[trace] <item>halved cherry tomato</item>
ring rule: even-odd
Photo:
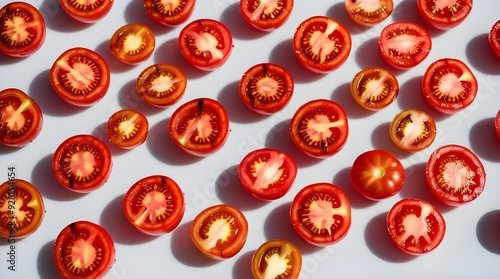
[[[54,262],[57,270],[63,279],[85,278],[92,279],[102,279],[110,270],[115,262],[115,249],[113,240],[107,231],[99,225],[88,221],[81,220],[72,223],[63,228],[57,237],[54,244]]]
[[[261,114],[271,114],[281,110],[290,102],[294,89],[294,82],[290,72],[280,65],[271,63],[261,63],[253,66],[244,73],[239,84],[239,94],[244,104],[251,110]]]
[[[308,102],[299,107],[293,116],[290,122],[290,135],[293,142],[299,150],[310,156],[318,158],[325,158],[333,155],[339,151],[344,145],[347,139],[349,130],[347,115],[343,108],[338,103],[324,99],[317,99]]]
[[[280,239],[273,239],[263,243],[252,255],[251,266],[253,275],[255,279],[266,279],[270,278],[291,279],[299,278],[302,265],[302,256],[300,250],[292,243],[288,241]]]
[[[15,1],[7,4],[0,9],[0,52],[10,56],[19,57],[26,57],[31,55],[41,48],[45,40],[46,34],[46,27],[44,19],[42,15],[38,9],[30,4],[19,1]]]
[[[172,179],[163,175],[153,175],[141,179],[132,185],[125,195],[123,203],[123,208],[124,214],[129,222],[143,233],[151,235],[161,235],[170,232],[176,228],[182,220],[185,209],[185,202],[183,193],[177,183]]]
[[[499,110],[496,115],[494,119],[494,132],[496,136],[496,137],[500,142],[500,110]]]
[[[386,220],[388,231],[391,239],[395,246],[405,253],[413,255],[420,255],[434,250],[442,241],[445,235],[446,228],[446,224],[442,215],[436,207],[426,201],[415,198],[406,198],[395,203],[388,213]]]
[[[287,21],[291,14],[294,2],[293,0],[242,0],[240,3],[240,12],[244,20],[253,27],[259,30],[266,31],[272,31],[282,26]]]
[[[137,23],[133,23],[131,24],[127,24],[117,29],[110,39],[110,47],[111,51],[116,58],[121,61],[128,64],[135,65],[147,60],[152,54],[155,48],[156,41],[154,33],[148,26]]]
[[[191,15],[193,13],[196,2],[195,0],[186,0],[182,1],[176,0],[144,0],[144,7],[147,13],[154,21],[163,25],[172,27],[177,26],[185,22]]]
[[[95,136],[82,134],[70,137],[61,143],[56,150],[53,156],[52,163],[52,167],[55,178],[60,184],[66,188],[76,192],[86,193],[97,189],[104,185],[111,173],[112,167],[112,155],[105,143]]]
[[[293,47],[295,55],[301,65],[312,72],[319,73],[328,73],[340,67],[347,59],[350,53],[352,46],[351,36],[347,28],[337,21],[331,18],[324,16],[313,16],[300,23],[293,36]]]
[[[423,98],[428,105],[440,112],[450,114],[464,109],[470,105],[474,100],[477,94],[478,88],[478,84],[474,75],[467,65],[458,59],[450,58],[444,58],[435,61],[428,67],[423,77],[421,89]]]
[[[147,103],[161,108],[165,108],[178,102],[185,92],[187,84],[187,79],[183,71],[176,66],[169,64],[156,64],[149,66],[140,73],[136,82],[136,89],[141,98]]]
[[[90,106],[101,100],[106,94],[110,85],[110,72],[108,64],[104,58],[94,51],[86,48],[76,47],[67,50],[60,55],[53,64],[50,70],[50,81],[56,93],[65,101],[76,106]]]
[[[426,184],[428,189],[433,196],[440,201],[448,205],[457,206],[462,205],[476,199],[483,191],[486,183],[486,173],[483,165],[480,159],[469,149],[463,146],[451,144],[438,147],[430,156],[426,166]]]
[[[106,130],[109,141],[116,146],[127,149],[132,149],[139,146],[144,143],[147,137],[149,129],[148,119],[141,113],[135,110],[129,109],[123,109],[114,113],[109,119],[106,126]]]
[[[362,70],[355,75],[351,83],[351,93],[356,103],[367,110],[376,111],[380,110],[390,105],[396,98],[399,92],[399,84],[397,79],[393,73],[381,67],[373,66],[375,67],[369,67]]]
[[[43,126],[43,115],[41,110],[36,101],[34,100],[21,90],[14,88],[10,88],[0,91],[0,143],[9,146],[17,146],[15,147],[25,146],[37,138]]]
[[[230,258],[236,255],[243,247],[246,242],[248,234],[248,223],[243,213],[236,207],[226,204],[218,204],[207,208],[198,214],[193,221],[190,228],[190,232],[191,238],[196,247],[206,256],[211,259],[222,260]]]
[[[383,29],[379,38],[379,52],[383,61],[393,67],[400,69],[409,69],[421,63],[429,54],[432,47],[432,43],[430,35],[424,28],[413,22],[401,21],[389,24]]]
[[[500,60],[500,19],[493,24],[493,25],[488,35],[488,42],[493,54],[496,58]]]
[[[43,197],[35,186],[31,183],[25,180],[16,178],[10,179],[0,185],[0,236],[7,238],[18,239],[27,237],[33,234],[39,227],[43,220],[45,212]]]
[[[294,159],[289,155],[278,150],[270,148],[263,148],[252,151],[245,156],[241,161],[238,168],[238,173],[240,181],[246,191],[256,198],[264,200],[275,200],[284,196],[290,189],[297,175],[297,165]]]
[[[174,143],[187,153],[198,156],[205,156],[214,153],[222,148],[228,138],[229,132],[229,122],[227,113],[223,106],[215,100],[208,98],[200,98],[189,101],[182,105],[174,111],[170,119],[169,126],[169,134]]]
[[[389,132],[390,137],[393,142],[399,149],[410,152],[416,152],[424,149],[430,146],[435,140],[437,132],[437,128],[433,118],[423,111],[416,109],[406,109],[397,114],[392,121],[390,125]]]
[[[347,13],[350,19],[356,23],[360,25],[369,27],[381,22],[387,18],[391,15],[394,8],[393,0],[373,0],[369,1],[363,0],[345,0],[345,5]]]
[[[459,0],[447,1],[425,0],[417,0],[417,10],[419,15],[426,23],[435,28],[441,30],[448,30],[462,23],[472,10],[473,2],[472,0]]]
[[[76,20],[80,22],[87,23],[94,23],[105,17],[109,12],[113,6],[114,0],[90,0],[85,1],[77,0],[59,0],[61,6],[66,13],[71,17]]]

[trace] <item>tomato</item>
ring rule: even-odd
[[[174,143],[187,153],[198,156],[205,156],[214,153],[222,148],[228,138],[229,132],[229,122],[227,113],[223,106],[215,100],[208,98],[199,98],[186,102],[174,111],[169,122],[169,134]]]
[[[313,16],[300,23],[295,32],[292,40],[294,53],[299,63],[307,69],[315,73],[328,73],[340,67],[347,59],[350,53],[352,46],[351,36],[347,28],[337,21],[325,16]]]
[[[440,30],[448,30],[458,25],[463,22],[472,10],[473,0],[459,0],[447,1],[425,0],[417,0],[417,10],[420,17],[429,25]]]
[[[155,36],[152,30],[148,26],[137,23],[130,24],[127,24],[117,29],[110,39],[110,48],[113,55],[119,60],[127,64],[136,65],[148,59],[152,54],[155,48]]]
[[[115,262],[115,249],[113,240],[107,231],[99,225],[88,221],[82,220],[71,223],[61,230],[56,239],[54,245],[54,262],[57,270],[63,279],[85,278],[92,279],[101,279],[109,272]]]
[[[270,148],[261,148],[250,152],[242,159],[239,165],[238,170],[239,179],[245,190],[249,192],[253,196],[259,199],[266,200],[275,200],[281,198],[289,191],[292,186],[297,174],[297,165],[294,159],[289,155],[278,150]]]
[[[19,57],[26,57],[31,55],[41,48],[45,40],[46,34],[46,27],[44,19],[42,15],[38,9],[30,4],[18,1],[8,3],[0,9],[0,52],[10,56]]]
[[[431,154],[427,163],[425,175],[427,188],[434,197],[440,201],[448,205],[457,206],[462,205],[476,199],[483,191],[486,183],[486,173],[483,165],[479,158],[469,149],[463,146],[452,144],[439,147]]]
[[[290,135],[293,142],[298,149],[310,156],[318,158],[325,158],[333,155],[339,151],[344,145],[347,139],[349,130],[348,125],[348,121],[346,113],[342,107],[337,103],[326,99],[317,99],[309,101],[298,108],[294,114],[290,122]]]
[[[240,12],[244,20],[251,26],[259,30],[266,31],[271,31],[283,26],[290,16],[293,8],[294,0],[242,0],[240,3]]]
[[[357,104],[368,110],[377,111],[389,106],[396,98],[399,92],[399,84],[397,79],[393,73],[381,67],[373,66],[375,67],[369,67],[362,70],[357,73],[352,80],[350,88],[351,94]]]
[[[101,100],[106,94],[110,85],[110,69],[105,59],[93,50],[81,47],[75,47],[67,50],[58,57],[51,67],[50,72],[50,81],[55,91],[62,99],[70,104],[77,106],[90,106]]]
[[[381,22],[387,18],[391,15],[394,8],[393,0],[373,0],[369,1],[357,0],[345,0],[345,7],[348,15],[351,20],[356,23],[360,25],[369,27]]]
[[[106,126],[106,130],[109,141],[114,145],[126,149],[132,149],[139,146],[144,143],[147,137],[149,126],[147,118],[141,113],[135,110],[129,109],[123,109],[114,113],[109,119]]]
[[[347,196],[341,188],[330,183],[316,183],[308,185],[303,188],[297,193],[292,202],[289,213],[291,222],[293,227],[298,234],[309,243],[318,246],[327,246],[338,242],[346,236],[351,226],[351,207]]]
[[[431,38],[428,32],[422,27],[415,23],[406,21],[401,21],[392,23],[383,28],[378,42],[379,48],[379,52],[383,61],[390,66],[400,69],[409,69],[421,63],[430,53],[432,46]]]
[[[251,110],[261,114],[268,115],[281,110],[290,102],[294,89],[294,83],[293,78],[289,71],[277,64],[271,63],[261,63],[253,66],[246,71],[241,78],[239,85],[239,95],[245,105]]]
[[[391,239],[395,246],[405,253],[413,255],[420,255],[434,250],[442,241],[445,235],[446,228],[446,224],[442,215],[436,207],[426,201],[415,198],[406,198],[395,203],[388,213],[386,220],[388,231]]]
[[[243,247],[246,241],[248,234],[248,223],[243,213],[236,207],[226,204],[218,204],[207,208],[198,214],[194,219],[190,228],[190,235],[193,242],[198,249],[206,256],[212,259],[221,260],[230,258],[236,255]]]
[[[91,135],[80,134],[70,137],[62,142],[57,148],[53,156],[52,163],[52,167],[55,178],[60,184],[66,188],[76,192],[86,193],[97,189],[104,185],[111,173],[112,167],[112,156],[110,151],[106,144],[96,137]]]
[[[0,91],[0,143],[9,146],[14,146],[18,147],[25,146],[37,138],[43,126],[43,115],[41,110],[36,101],[34,100],[21,90],[14,88],[10,88]]]
[[[61,6],[66,13],[72,18],[80,22],[87,23],[94,23],[105,17],[109,12],[113,6],[114,0],[90,0],[85,1],[77,0],[59,0]]]
[[[474,100],[477,94],[478,88],[478,84],[474,75],[465,63],[457,59],[451,58],[445,58],[434,61],[427,69],[422,80],[422,95],[426,103],[431,107],[442,113],[450,114],[464,109],[470,105]]]
[[[233,48],[232,36],[228,28],[221,22],[211,19],[198,19],[187,24],[180,32],[178,39],[178,45],[181,53],[188,63],[199,69],[206,71],[212,71],[222,66],[228,60]]]
[[[43,220],[45,213],[44,201],[42,196],[36,187],[31,183],[25,180],[16,178],[10,179],[0,185],[0,236],[7,238],[18,239],[27,237],[33,234],[40,226]]]
[[[491,28],[490,32],[488,34],[488,42],[493,54],[496,58],[500,60],[500,20],[497,20]]]
[[[389,130],[389,134],[392,141],[399,149],[409,152],[416,152],[424,149],[430,146],[435,140],[437,132],[437,128],[433,118],[423,111],[416,109],[407,109],[398,113],[391,122]]]
[[[500,142],[500,110],[499,110],[496,115],[494,119],[494,132],[496,137]]]
[[[153,175],[141,179],[132,185],[125,195],[123,203],[123,211],[128,221],[142,232],[151,235],[161,235],[170,232],[176,228],[182,220],[185,209],[185,204],[184,195],[179,186],[173,179],[163,175]]]
[[[273,239],[265,242],[253,253],[251,261],[251,267],[254,278],[257,279],[277,278],[284,279],[294,279],[299,277],[302,265],[302,256],[300,250],[291,242],[281,239]]]
[[[187,84],[187,79],[183,71],[176,66],[169,64],[154,64],[144,69],[139,75],[136,82],[136,89],[140,97],[147,103],[156,107],[165,108],[178,102],[185,92]]]
[[[182,1],[176,0],[144,0],[144,7],[147,13],[154,21],[163,25],[172,27],[177,26],[185,22],[191,15],[193,13],[196,2],[195,0],[186,0]]]

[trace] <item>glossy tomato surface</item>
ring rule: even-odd
[[[437,127],[435,121],[430,115],[423,111],[418,109],[405,109],[397,114],[393,119],[389,127],[389,134],[392,141],[399,149],[409,152],[416,152],[424,149],[430,146],[435,140],[437,133]]]
[[[148,15],[155,21],[163,25],[172,27],[177,26],[185,22],[191,15],[193,13],[196,2],[195,0],[186,0],[182,1],[178,0],[165,0],[161,1],[155,0],[144,0],[144,7]]]
[[[495,116],[494,121],[494,132],[496,137],[500,142],[500,109]]]
[[[394,8],[393,0],[373,0],[369,1],[357,0],[345,0],[345,7],[348,15],[351,20],[356,23],[363,26],[373,26],[381,22],[387,18],[391,15]]]
[[[241,0],[239,8],[243,19],[251,26],[259,30],[268,31],[274,30],[284,25],[290,16],[293,9],[294,1],[292,0]]]
[[[417,0],[417,11],[421,18],[429,25],[440,30],[447,30],[457,26],[465,20],[471,11],[473,6],[473,0],[459,0],[447,1],[425,0]]]
[[[154,33],[148,26],[137,23],[131,23],[122,26],[116,30],[111,37],[110,42],[110,48],[113,55],[119,60],[127,64],[137,65],[151,57],[156,45],[156,39]]]
[[[265,242],[259,246],[252,256],[251,265],[252,273],[255,279],[266,279],[270,278],[291,279],[299,278],[299,276],[302,266],[302,256],[301,252],[296,245],[286,240],[280,239],[273,239]]]
[[[85,1],[77,0],[59,0],[61,6],[66,13],[71,17],[76,20],[80,22],[87,23],[94,23],[105,17],[109,12],[113,6],[114,0],[89,0]]]
[[[184,94],[187,86],[187,78],[183,71],[175,65],[169,64],[153,64],[144,69],[139,75],[136,81],[136,90],[140,97],[147,103],[156,107],[165,108],[177,103]]]
[[[372,67],[365,68],[357,73],[352,80],[350,88],[352,97],[358,105],[368,110],[377,111],[387,107],[394,102],[399,93],[399,84],[397,78],[392,72],[381,67],[374,66]]]
[[[495,22],[491,28],[489,33],[488,34],[488,42],[493,54],[496,58],[500,60],[500,20],[499,20]]]
[[[108,139],[113,145],[126,149],[132,149],[139,146],[145,142],[149,131],[149,124],[147,118],[141,113],[132,109],[123,109],[113,113],[106,124],[106,131]]]

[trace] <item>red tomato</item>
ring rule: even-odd
[[[391,15],[394,7],[393,0],[381,0],[369,1],[349,0],[345,0],[345,5],[347,13],[350,19],[356,23],[360,25],[369,27],[381,22]]]
[[[177,26],[185,22],[191,15],[193,13],[196,2],[195,0],[176,1],[172,0],[163,1],[153,0],[144,0],[144,7],[147,13],[154,21],[163,25],[172,27]]]
[[[442,113],[450,114],[464,109],[470,105],[474,100],[477,94],[478,88],[478,84],[474,75],[465,63],[457,59],[449,58],[444,58],[435,61],[429,66],[424,75],[422,81],[422,95],[426,103],[431,107]]]
[[[27,3],[18,1],[8,3],[0,9],[0,52],[10,56],[19,57],[26,57],[31,55],[41,48],[45,40],[46,34],[46,26],[43,16],[37,8]]]
[[[500,141],[500,110],[499,110],[496,115],[494,121],[494,131],[497,139]]]
[[[65,101],[76,106],[90,106],[101,100],[106,94],[110,85],[110,69],[105,59],[94,51],[86,48],[76,47],[67,50],[60,55],[53,64],[50,70],[50,81],[56,93]]]
[[[239,165],[238,170],[239,179],[245,190],[249,192],[253,196],[259,199],[266,200],[275,200],[281,198],[289,191],[292,186],[297,174],[297,165],[294,159],[289,155],[278,150],[270,148],[261,148],[253,151],[247,154],[242,160]]]
[[[400,69],[409,69],[421,63],[430,53],[432,46],[431,38],[428,32],[422,27],[412,22],[400,21],[402,22],[395,22],[388,25],[383,29],[379,38],[379,52],[383,61],[393,67]]]
[[[327,246],[338,242],[346,236],[351,226],[351,207],[347,196],[341,188],[330,183],[315,183],[304,187],[297,193],[292,202],[289,213],[292,225],[298,234],[308,242],[316,246]]]
[[[347,116],[344,110],[338,103],[324,99],[317,99],[308,102],[299,107],[293,116],[290,122],[290,135],[293,142],[299,150],[310,156],[318,158],[325,158],[333,155],[339,151],[344,145],[347,139],[349,130]]]
[[[109,141],[114,145],[126,149],[132,149],[139,146],[145,142],[148,134],[149,126],[147,118],[140,112],[130,109],[123,109],[114,113],[109,119],[106,126],[106,130]]]
[[[115,250],[114,243],[111,237],[105,229],[99,225],[88,221],[77,221],[68,225],[60,232],[55,241],[54,246],[54,262],[57,270],[63,279],[87,278],[90,279],[102,279],[109,271],[115,262]]]
[[[27,145],[34,140],[39,134],[43,125],[43,115],[41,110],[37,103],[24,92],[15,88],[10,88],[0,91],[0,143],[9,146],[14,146],[18,147]]]
[[[39,227],[43,220],[45,212],[44,202],[42,196],[36,187],[28,181],[16,178],[10,179],[0,185],[0,236],[7,238],[18,239],[27,237],[33,234]]]
[[[261,114],[268,115],[281,110],[290,102],[294,89],[294,83],[293,78],[289,71],[279,65],[271,63],[261,63],[253,66],[246,71],[241,78],[239,85],[239,95],[245,105],[251,110]]]
[[[97,189],[104,185],[111,173],[112,167],[112,156],[110,151],[106,144],[96,137],[91,135],[75,135],[67,139],[60,144],[53,155],[52,164],[53,172],[57,181],[66,188],[76,192],[86,193]]]
[[[417,0],[417,9],[420,16],[426,23],[435,28],[441,30],[448,30],[462,23],[472,10],[473,0],[459,0],[447,1],[425,0]]]
[[[457,206],[467,203],[475,199],[483,192],[486,181],[486,173],[483,165],[480,160],[472,151],[465,147],[459,145],[452,144],[439,147],[431,154],[426,166],[426,184],[428,189],[433,196],[440,201],[448,205]]]
[[[498,59],[500,59],[500,20],[497,20],[499,21],[495,22],[490,31],[488,35],[488,42],[494,56]]]
[[[190,232],[191,238],[196,247],[206,256],[212,259],[221,260],[230,258],[236,255],[243,247],[246,241],[248,234],[248,223],[243,213],[236,207],[226,204],[219,204],[207,208],[198,214],[193,221],[190,228]]]
[[[105,17],[108,14],[112,7],[114,2],[113,0],[90,0],[85,1],[65,0],[59,0],[61,6],[66,13],[72,18],[80,22],[87,23],[94,23]]]
[[[294,1],[292,0],[242,0],[240,3],[240,12],[244,20],[253,27],[259,30],[266,31],[272,31],[282,26],[288,19],[292,12]]]
[[[171,178],[161,175],[153,175],[141,179],[132,185],[125,195],[123,203],[123,210],[126,217],[130,223],[144,233],[151,235],[161,235],[170,232],[176,228],[182,220],[185,209],[185,204],[184,195],[177,183]]]
[[[351,83],[351,93],[356,103],[367,110],[376,111],[380,110],[390,105],[396,98],[399,92],[399,84],[397,79],[394,74],[387,70],[380,67],[369,67],[362,70],[355,75]]]
[[[205,156],[214,153],[222,148],[228,138],[229,132],[229,122],[227,113],[223,106],[215,100],[208,98],[195,99],[185,103],[174,111],[170,119],[169,126],[169,133],[174,143],[187,153],[198,156]]]
[[[115,31],[110,40],[110,47],[111,51],[116,58],[121,61],[128,64],[135,65],[147,60],[152,54],[155,48],[155,36],[152,30],[146,25],[135,23],[130,24],[126,24]]]
[[[263,243],[253,254],[251,262],[252,273],[255,279],[279,278],[282,279],[294,279],[299,277],[302,265],[302,256],[300,250],[292,243],[288,241],[280,239],[273,239]]]
[[[293,37],[293,47],[295,55],[301,65],[307,69],[316,73],[328,73],[340,67],[347,59],[350,53],[352,45],[350,33],[347,28],[335,20],[325,16],[313,16],[303,21],[296,30]]]
[[[136,82],[136,89],[141,98],[147,103],[156,107],[165,108],[178,102],[183,95],[184,95],[187,84],[187,79],[183,71],[174,65],[168,64],[154,64],[143,70],[139,75]]]
[[[434,250],[442,241],[445,235],[446,227],[445,221],[441,213],[434,206],[427,202],[416,198],[408,198],[398,201],[390,210],[386,218],[388,232],[393,243],[402,251],[408,254],[415,255],[420,255]]]
[[[397,114],[392,121],[390,125],[389,132],[390,137],[393,142],[399,149],[410,152],[416,152],[424,149],[430,146],[435,140],[437,132],[437,128],[434,119],[423,111],[416,109],[406,109]]]

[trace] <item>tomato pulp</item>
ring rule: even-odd
[[[106,125],[106,131],[109,141],[114,145],[126,149],[132,149],[141,145],[145,142],[149,131],[149,124],[147,118],[141,113],[135,110],[129,109],[123,109],[114,113],[109,119]]]
[[[258,249],[253,253],[251,263],[252,272],[255,279],[281,278],[282,279],[293,279],[298,278],[302,267],[302,255],[297,246],[287,240],[279,239],[273,239],[267,241],[260,245]]]
[[[294,2],[293,0],[242,0],[240,3],[240,12],[244,20],[251,26],[259,30],[266,31],[272,31],[284,25],[290,16],[293,8]]]
[[[377,111],[389,106],[396,98],[399,93],[399,84],[395,75],[391,72],[383,68],[374,66],[366,68],[357,73],[352,80],[350,88],[352,97],[358,105],[368,110]]]
[[[110,42],[110,48],[113,55],[119,60],[127,64],[136,65],[148,59],[152,54],[155,48],[156,40],[154,33],[148,26],[137,23],[130,23],[122,26],[116,30],[111,37]]]
[[[436,138],[437,130],[436,124],[433,118],[425,112],[417,109],[405,109],[396,115],[390,124],[389,131],[390,138],[397,148],[409,152],[416,152],[424,149],[430,146]]]
[[[438,0],[417,0],[417,10],[420,17],[429,25],[440,30],[447,30],[457,26],[465,20],[471,11],[473,6],[473,0],[456,0],[452,1]]]
[[[352,21],[360,25],[369,27],[381,22],[391,15],[394,8],[393,0],[383,0],[369,1],[349,0],[345,0],[345,6],[347,14]]]
[[[85,1],[63,0],[59,0],[61,6],[66,13],[71,17],[76,20],[80,22],[87,23],[94,23],[105,17],[109,12],[113,6],[114,0],[93,0]]]
[[[177,26],[185,22],[191,15],[193,13],[196,2],[195,0],[176,1],[172,0],[166,1],[144,0],[144,7],[147,13],[154,21],[163,25],[172,27]]]
[[[187,86],[187,79],[183,71],[175,65],[167,64],[155,64],[147,67],[140,73],[136,81],[136,90],[140,97],[147,103],[156,107],[165,108],[170,106],[178,102],[184,94]]]
[[[500,60],[500,19],[493,24],[489,33],[488,34],[488,42],[492,52],[495,57]]]

